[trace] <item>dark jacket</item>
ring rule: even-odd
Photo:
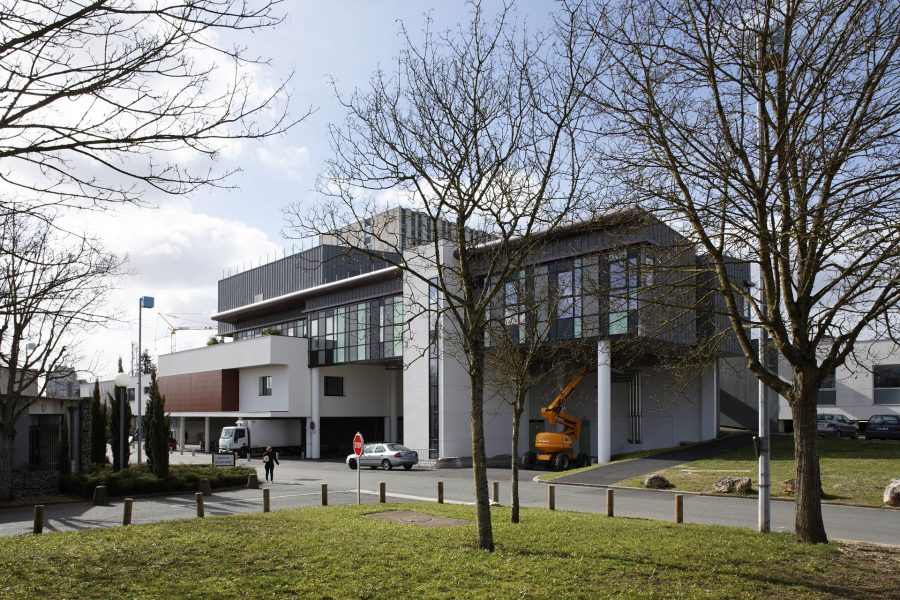
[[[277,454],[274,450],[270,452],[266,451],[263,456],[263,461],[267,469],[268,467],[273,469],[275,464],[280,464],[277,458]],[[266,457],[269,457],[267,462]]]

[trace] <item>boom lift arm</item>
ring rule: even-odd
[[[589,374],[595,372],[596,368],[585,368],[576,374],[556,397],[550,405],[541,409],[541,416],[551,425],[561,424],[564,428],[562,433],[572,436],[575,440],[580,436],[581,430],[581,418],[562,412],[563,407],[584,376]]]

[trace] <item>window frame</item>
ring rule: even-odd
[[[273,394],[273,388],[272,375],[265,375],[259,377],[259,397],[271,397]]]
[[[345,397],[344,388],[344,376],[324,376],[323,383],[323,395],[327,397]],[[336,385],[340,389],[334,389]],[[340,393],[333,393],[337,391]]]

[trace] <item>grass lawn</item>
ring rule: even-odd
[[[900,549],[850,544],[802,546],[786,534],[759,535],[744,529],[669,523],[523,508],[521,525],[508,524],[508,508],[494,508],[495,553],[474,551],[474,509],[468,506],[423,504],[327,507],[5,539],[0,548],[0,598],[393,598],[596,598],[600,597],[857,598],[884,597],[900,588]],[[445,528],[426,528],[371,519],[364,515],[393,508],[413,510],[462,519],[469,524]]]
[[[826,501],[881,507],[885,485],[900,474],[900,442],[879,440],[819,439],[821,477]],[[712,493],[714,482],[722,476],[749,477],[757,483],[757,460],[751,445],[713,458],[696,461],[659,472],[674,484],[676,490]],[[789,435],[773,435],[771,456],[772,497],[787,497],[782,491],[781,482],[794,477],[793,437]],[[620,483],[625,486],[642,487],[643,478],[633,478]]]

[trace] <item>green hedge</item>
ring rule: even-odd
[[[168,477],[158,478],[149,471],[146,464],[131,466],[124,472],[115,472],[109,467],[92,472],[65,476],[61,481],[61,491],[75,494],[85,498],[91,498],[95,487],[99,485],[105,485],[109,496],[122,496],[155,493],[197,491],[200,479],[208,479],[212,488],[232,487],[246,484],[248,475],[255,473],[255,469],[244,467],[214,467],[210,465],[171,465]]]

